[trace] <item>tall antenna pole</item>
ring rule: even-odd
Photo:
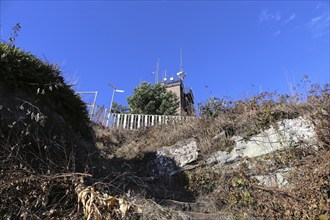
[[[180,72],[177,73],[178,77],[183,81],[183,80],[186,75],[187,74],[183,71],[182,56],[182,48],[180,48]]]
[[[155,84],[158,84],[159,82],[159,69],[160,61],[159,57],[156,64],[155,79]]]
[[[162,73],[162,80],[164,81],[167,76],[166,75],[166,68]]]
[[[182,56],[182,48],[180,48],[180,71],[183,71]]]

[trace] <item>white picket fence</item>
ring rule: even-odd
[[[127,129],[131,130],[135,129],[139,129],[145,127],[155,126],[160,125],[164,125],[169,123],[195,120],[197,117],[189,116],[181,116],[159,115],[155,115],[133,114],[123,114],[115,113],[109,114],[108,109],[100,106],[95,106],[94,108],[90,108],[89,111],[93,111],[93,114],[90,114],[90,120],[94,122],[110,128]]]
[[[96,105],[96,99],[98,92],[78,92],[79,95],[89,94],[94,95],[92,103],[86,103],[89,112],[89,116],[90,120],[98,124],[100,124],[106,127],[112,128],[123,129],[130,129],[128,130],[138,129],[151,126],[164,125],[170,123],[175,123],[185,121],[189,121],[197,119],[193,116],[180,116],[158,115],[131,114],[109,113],[109,109]]]
[[[136,129],[140,129],[140,128],[166,124],[176,122],[190,121],[195,119],[195,117],[189,116],[176,116],[158,115],[154,115],[132,114],[122,114],[112,113],[108,121],[108,122],[109,123],[104,125],[111,128],[123,129],[127,129],[131,130]]]

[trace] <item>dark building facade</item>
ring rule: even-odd
[[[165,78],[163,82],[166,87],[167,90],[173,92],[178,96],[179,100],[179,106],[177,110],[177,114],[180,115],[190,115],[194,114],[194,98],[192,90],[192,88],[188,87],[184,87],[183,80],[179,78],[180,79],[174,79],[172,76],[169,80]]]

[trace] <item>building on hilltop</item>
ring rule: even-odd
[[[167,91],[171,91],[175,93],[178,96],[179,100],[179,106],[177,110],[177,114],[180,115],[192,115],[194,112],[194,98],[193,94],[192,89],[191,87],[184,87],[184,84],[182,79],[174,79],[172,76],[170,79],[164,78],[163,82],[165,86]]]
[[[169,77],[171,78],[167,79],[166,74],[166,69],[164,74],[163,81],[161,83],[165,85],[167,91],[171,91],[175,93],[178,96],[179,100],[179,106],[177,110],[177,114],[180,115],[190,115],[194,114],[194,98],[193,94],[192,89],[191,87],[185,87],[184,84],[184,78],[187,74],[183,71],[182,62],[182,51],[180,48],[180,71],[177,73],[178,79],[174,79],[174,77]],[[158,78],[159,70],[159,58],[156,64],[155,79],[155,84],[159,83]]]

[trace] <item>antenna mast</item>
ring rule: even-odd
[[[180,71],[183,72],[182,58],[182,48],[180,48]]]
[[[155,79],[155,84],[158,84],[159,82],[159,76],[158,78],[159,74],[159,70],[160,60],[159,57],[156,64]]]
[[[187,74],[183,71],[182,58],[182,48],[180,48],[180,72],[177,73],[178,77],[183,81],[183,80],[186,75]]]
[[[162,80],[165,81],[167,80],[167,73],[166,69],[165,69],[162,75]]]

